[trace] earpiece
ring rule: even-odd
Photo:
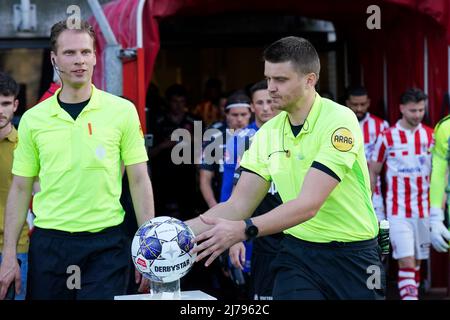
[[[54,58],[52,58],[53,65],[56,71],[62,73],[63,73],[63,71],[59,69],[59,68],[56,63]]]

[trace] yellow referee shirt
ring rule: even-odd
[[[13,174],[25,177],[39,176],[41,191],[34,196],[33,208],[36,216],[34,223],[37,227],[72,232],[90,231],[95,232],[122,223],[124,216],[124,211],[119,201],[121,193],[121,160],[126,166],[143,162],[148,160],[138,116],[134,105],[129,101],[97,89],[93,86],[89,103],[75,120],[58,105],[57,97],[59,90],[51,97],[26,112],[21,119],[18,132],[19,141],[14,155]]]
[[[450,179],[448,179],[450,158],[450,115],[439,121],[434,130],[435,136],[435,141],[432,150],[432,170],[430,186],[430,203],[433,208],[443,208],[444,195],[446,188],[450,194]],[[450,204],[450,200],[448,197],[447,200]],[[446,187],[446,179],[447,180],[447,186]]]
[[[286,233],[307,241],[324,243],[334,241],[349,242],[372,239],[378,234],[378,226],[377,219],[372,206],[369,175],[363,147],[363,138],[357,118],[351,110],[330,100],[321,98],[317,93],[314,103],[300,133],[295,138],[292,132],[287,114],[283,112],[265,124],[256,134],[250,148],[244,155],[240,165],[245,168],[256,173],[268,181],[274,181],[281,198],[285,202],[295,199],[300,192],[305,175],[313,163],[318,163],[332,171],[340,181],[336,188],[331,193],[313,219],[283,231]]]

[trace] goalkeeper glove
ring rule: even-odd
[[[443,223],[444,219],[444,214],[442,208],[430,208],[430,216],[431,238],[431,242],[434,249],[439,252],[447,252],[449,247],[448,243],[450,240],[450,233]]]

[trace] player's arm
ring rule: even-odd
[[[449,133],[447,123],[444,122],[437,125],[435,132],[435,144],[432,150],[432,169],[430,185],[430,211],[431,243],[434,249],[439,252],[447,252],[449,247],[450,233],[448,229],[444,224],[444,209],[443,211],[444,194],[446,183],[448,164],[446,157],[448,154],[448,145]]]
[[[130,193],[132,198],[133,205],[135,212],[138,225],[142,225],[146,221],[154,217],[155,214],[153,192],[151,182],[148,174],[146,161],[145,162],[135,164],[126,166],[126,170],[129,182]]]
[[[225,218],[236,224],[240,225],[244,222],[235,220],[241,220],[250,217],[259,204],[267,193],[270,186],[270,183],[255,173],[244,172],[241,177],[234,191],[228,200],[215,206],[207,211],[200,217],[187,221],[196,235],[210,229],[212,226],[204,222],[204,219],[213,218]]]
[[[446,180],[447,176],[448,164],[445,158],[443,158],[435,154],[432,158],[432,168],[430,184],[430,204],[432,208],[438,208],[442,209],[445,205],[444,198],[445,190],[447,181]]]
[[[259,231],[258,236],[263,236],[277,233],[306,221],[314,217],[329,195],[339,182],[336,178],[321,170],[311,167],[304,180],[302,188],[297,198],[287,202],[277,207],[265,214],[252,219],[253,223],[257,226]],[[245,232],[245,223],[242,221],[228,221],[223,219],[213,218],[208,216],[203,218],[203,222],[210,224],[212,228],[196,237],[196,241],[201,242],[193,251],[201,253],[197,256],[197,261],[211,255],[205,264],[207,266],[226,249],[235,243],[246,239]],[[218,205],[223,208],[223,213],[232,212],[231,209],[235,209],[234,213],[233,220],[248,218],[256,208],[255,201],[251,199],[256,195],[261,202],[271,184],[255,175],[259,179],[265,182],[265,191],[261,188],[257,194],[248,191],[256,188],[254,184],[240,183],[247,176],[251,173],[244,173],[238,183],[230,199],[248,198],[247,202],[244,207],[237,207],[243,210],[241,214],[233,207]],[[224,215],[215,214],[216,217]],[[244,197],[238,196],[244,193]],[[226,219],[230,219],[230,214]]]
[[[444,120],[444,123],[436,125],[434,146],[432,148],[432,167],[430,185],[430,202],[431,208],[437,208],[442,209],[444,206],[444,198],[448,166],[448,162],[447,158],[448,152],[448,139],[450,139],[450,135],[448,130],[450,126]]]
[[[386,160],[387,156],[387,145],[385,142],[385,138],[384,131],[378,135],[374,148],[371,159],[367,159],[370,178],[370,182],[372,193],[375,191],[378,177],[381,173],[383,165]]]
[[[212,181],[214,176],[214,172],[209,170],[204,169],[200,169],[199,174],[199,176],[200,190],[205,201],[208,205],[209,209],[217,205],[217,201],[216,201],[212,187]]]
[[[321,170],[311,167],[306,175],[300,192],[297,198],[281,205],[270,211],[266,214],[253,218],[253,223],[257,226],[259,231],[258,236],[263,236],[278,233],[284,230],[304,222],[314,217],[329,195],[338,184],[340,182],[335,178]]]
[[[369,161],[369,166],[370,182],[372,193],[373,193],[376,187],[377,179],[381,172],[383,167],[383,163],[381,162]]]
[[[32,192],[34,177],[23,177],[14,175],[8,196],[5,212],[4,231],[4,242],[2,254],[2,263],[0,269],[0,300],[4,299],[8,288],[12,281],[15,281],[16,293],[20,293],[21,282],[20,281],[20,268],[17,262],[16,256],[17,252],[17,243],[24,224],[25,223]]]
[[[129,183],[129,187],[138,226],[142,225],[146,221],[154,217],[155,213],[154,208],[154,203],[153,192],[151,182],[148,174],[146,162],[125,166]],[[135,269],[135,277],[136,283],[140,283],[138,290],[138,292],[147,292],[149,287],[149,280],[141,276],[142,275]]]

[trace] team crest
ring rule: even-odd
[[[426,163],[427,159],[426,156],[419,156],[418,158],[419,162],[421,165],[422,166]]]
[[[354,142],[354,138],[352,133],[349,129],[342,127],[337,129],[333,132],[331,139],[332,145],[338,150],[342,152],[346,152],[351,150],[353,148]]]

